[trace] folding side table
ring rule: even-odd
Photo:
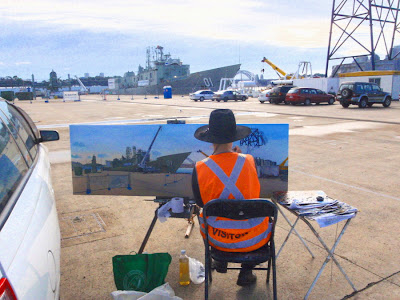
[[[334,252],[338,244],[345,232],[352,218],[356,216],[356,211],[352,217],[347,219],[340,233],[333,244],[332,248],[329,248],[321,237],[307,218],[307,216],[300,215],[299,212],[279,203],[286,197],[290,197],[294,195],[298,197],[302,192],[295,191],[297,192],[289,192],[283,193],[279,192],[274,194],[271,199],[277,206],[279,211],[291,228],[290,228],[289,232],[279,250],[277,253],[276,260],[286,243],[290,236],[293,232],[296,234],[313,258],[315,257],[305,241],[298,232],[295,228],[299,220],[303,221],[309,227],[312,232],[317,238],[327,253],[327,256],[317,275],[311,285],[304,298],[304,299],[308,299],[311,292],[323,271],[330,259],[332,259],[348,282],[355,292],[357,291],[355,287],[335,257]],[[293,225],[284,213],[281,207],[288,211],[297,217]],[[318,195],[318,193],[324,193],[320,191],[304,191],[304,194],[308,196],[312,194]],[[329,225],[336,224],[344,219],[340,219],[341,220],[334,221]]]

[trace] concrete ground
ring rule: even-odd
[[[171,99],[157,99],[153,96],[135,96],[133,100],[130,96],[109,96],[105,102],[99,95],[82,96],[82,102],[64,102],[52,99],[48,104],[39,99],[31,103],[17,100],[16,104],[29,113],[40,129],[57,129],[62,139],[47,144],[52,162],[52,175],[62,235],[61,270],[61,299],[111,299],[109,294],[116,289],[114,284],[111,259],[115,255],[138,251],[157,206],[150,197],[104,196],[77,196],[72,194],[68,124],[99,122],[110,123],[165,124],[167,119],[182,118],[188,123],[207,123],[210,111],[217,108],[230,108],[235,112],[238,123],[289,123],[290,129],[289,190],[322,190],[332,197],[348,203],[360,209],[357,217],[353,219],[335,252],[337,258],[357,289],[355,294],[334,263],[329,262],[308,299],[400,299],[400,241],[399,237],[400,219],[400,191],[398,180],[400,165],[400,103],[395,101],[389,109],[378,105],[364,110],[354,106],[344,110],[339,104],[329,105],[295,106],[260,104],[255,97],[245,102],[193,102],[187,97],[175,96]],[[316,257],[312,259],[297,237],[292,235],[277,261],[278,299],[303,299],[325,258],[325,252],[304,223],[296,227],[309,244]],[[178,283],[178,258],[181,249],[186,249],[189,256],[204,262],[204,248],[197,224],[189,239],[185,239],[186,221],[181,219],[170,219],[165,223],[157,223],[145,250],[150,253],[159,252],[169,252],[173,257],[166,280],[180,298],[187,299],[204,299],[204,284],[181,287]],[[226,274],[215,273],[209,299],[271,299],[271,292],[265,283],[265,274],[258,272],[258,284],[249,288],[241,288],[236,285],[237,271],[231,271]],[[317,230],[326,242],[331,246],[343,224],[338,224]],[[288,232],[289,226],[280,215],[277,226],[276,243],[278,250]]]

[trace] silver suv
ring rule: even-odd
[[[362,82],[343,82],[340,87],[336,97],[343,107],[346,108],[351,104],[357,105],[361,108],[372,107],[373,104],[378,103],[382,104],[385,107],[389,107],[391,103],[392,99],[391,95],[388,93],[383,91],[376,83]]]

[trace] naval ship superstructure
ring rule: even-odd
[[[120,94],[162,94],[164,86],[171,86],[174,94],[187,94],[200,89],[210,89],[214,91],[218,90],[221,78],[233,78],[240,68],[240,64],[233,65],[207,70],[190,74],[190,65],[185,64],[178,58],[172,58],[170,54],[165,54],[162,46],[147,48],[146,55],[146,68],[139,65],[137,73],[132,72],[125,72],[124,77],[116,79],[116,88]]]

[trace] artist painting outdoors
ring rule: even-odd
[[[246,126],[236,125],[235,117],[232,111],[228,109],[218,109],[211,112],[208,124],[197,129],[194,135],[196,139],[213,144],[214,153],[201,161],[197,162],[192,175],[192,186],[194,197],[198,206],[202,207],[208,202],[214,199],[251,199],[260,197],[260,187],[254,158],[249,154],[242,154],[238,146],[232,147],[234,142],[245,138],[251,133],[251,129]],[[236,229],[240,228],[250,228],[246,226],[238,226],[238,222],[245,224],[247,220],[241,221],[218,218],[213,222],[209,220],[210,225],[216,225],[220,222],[228,223],[233,226],[223,230],[214,230],[209,227],[210,243],[214,248],[222,251],[237,252],[249,252],[263,247],[270,239],[269,219],[265,218],[262,222],[249,229]],[[251,285],[256,282],[256,277],[252,272],[254,265],[244,263],[238,277],[237,284],[241,286]],[[227,263],[214,261],[217,272],[226,273]],[[200,230],[205,230],[203,223]],[[201,213],[200,222],[203,217]]]

